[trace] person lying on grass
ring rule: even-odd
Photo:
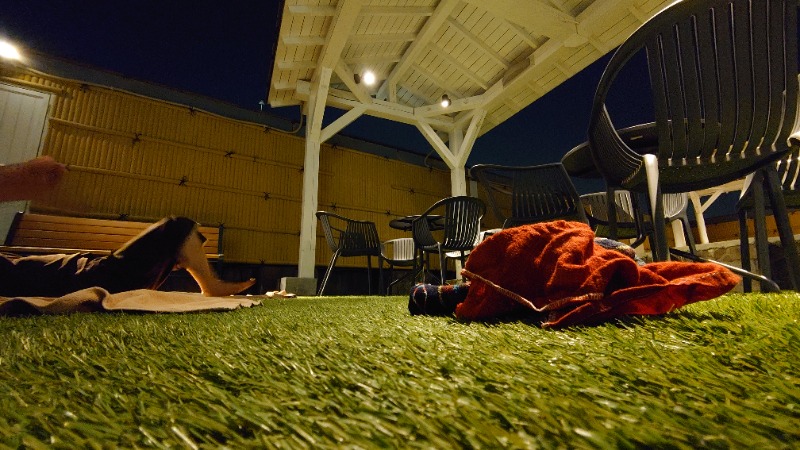
[[[226,296],[243,292],[255,283],[255,279],[238,282],[229,282],[219,279],[210,266],[202,248],[205,239],[197,229],[197,223],[187,217],[167,217],[152,225],[109,255],[101,256],[82,253],[21,256],[16,254],[0,252],[0,296],[60,296],[82,289],[95,286],[101,287],[112,293],[138,289],[156,289],[161,285],[172,270],[183,268],[192,276],[205,296]],[[67,171],[67,167],[47,155],[14,165],[0,166],[0,201],[34,200],[55,189]]]

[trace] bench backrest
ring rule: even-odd
[[[70,253],[80,251],[86,251],[96,253],[108,253],[118,248],[152,224],[151,223],[117,220],[95,219],[18,212],[5,240],[6,250],[35,253]],[[198,226],[199,231],[208,239],[204,244],[205,254],[211,259],[221,259],[220,227]]]

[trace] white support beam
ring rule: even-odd
[[[345,62],[350,65],[363,64],[375,65],[388,64],[393,64],[398,62],[402,59],[398,56],[394,55],[373,55],[369,54],[356,57],[351,57],[345,58]]]
[[[462,63],[459,59],[452,56],[450,52],[432,43],[428,46],[437,53],[439,57],[446,61],[451,66],[456,70],[462,73],[473,82],[485,90],[489,88],[488,82],[480,78],[471,70]]]
[[[434,8],[430,7],[414,7],[392,6],[365,6],[362,10],[362,15],[385,16],[431,16],[434,12]]]
[[[316,243],[316,219],[314,215],[318,205],[319,166],[321,143],[321,128],[325,105],[332,69],[323,67],[315,76],[312,81],[313,89],[307,105],[307,114],[304,161],[299,255],[298,260],[298,278],[315,278],[314,274]]]
[[[466,110],[458,114],[454,118],[454,128],[462,127],[467,127],[477,109],[470,110]]]
[[[320,63],[320,67],[335,67],[350,36],[350,34],[353,29],[362,5],[363,0],[340,0],[336,13],[332,20],[331,29],[327,38],[327,43],[321,54]]]
[[[366,106],[361,106],[352,109],[324,128],[321,133],[321,142],[325,142],[359,117],[363,115],[366,110]]]
[[[372,104],[372,99],[363,87],[362,85],[355,83],[353,70],[342,61],[340,60],[336,66],[335,72],[350,91],[361,103],[368,104]]]
[[[458,166],[451,169],[450,173],[451,177],[451,196],[463,196],[467,195],[466,170],[464,166]]]
[[[574,19],[574,23],[565,24],[564,29],[568,28],[571,32],[562,37],[567,38],[577,32],[582,36],[588,36],[586,45],[598,46],[593,41],[591,30],[599,23],[605,23],[627,13],[627,7],[631,4],[631,0],[596,0]],[[550,39],[534,50],[530,58],[530,65],[521,71],[519,75],[507,81],[506,89],[517,89],[524,85],[526,89],[531,82],[541,76],[541,69],[556,60],[560,50],[568,43],[561,39]],[[627,34],[622,33],[617,36],[618,42],[605,42],[611,49],[623,41]],[[500,100],[496,99],[485,106],[487,110],[494,110]],[[496,3],[503,4],[514,1],[512,0],[500,0]],[[506,21],[513,22],[510,18],[506,17]],[[478,0],[465,0],[471,3]],[[493,9],[496,2],[491,3]]]
[[[431,117],[422,119],[414,114],[414,109],[407,106],[379,100],[373,100],[372,104],[368,105],[358,102],[356,98],[349,92],[330,89],[327,101],[327,105],[347,110],[356,108],[360,106],[366,106],[365,114],[372,116],[408,124],[416,126],[418,123],[423,122],[439,130],[450,131],[453,127],[454,123],[453,119],[445,116]],[[295,92],[295,100],[300,101],[307,102],[310,96],[310,83],[305,81],[299,80]]]
[[[336,13],[336,8],[332,6],[324,6],[302,5],[288,5],[289,12],[293,14],[315,16],[332,16]]]
[[[487,103],[496,98],[505,90],[503,80],[499,81],[482,94],[470,97],[463,98],[451,99],[451,104],[447,107],[443,107],[440,103],[414,108],[414,114],[419,117],[431,117],[480,108]]]
[[[313,46],[323,46],[326,42],[326,38],[319,36],[286,36],[282,39],[285,45]]]
[[[505,20],[505,22],[527,45],[533,49],[537,49],[540,44],[529,32],[522,27],[511,21]]]
[[[294,106],[298,105],[299,102],[295,100],[292,98],[283,98],[285,99],[277,100],[271,100],[269,103],[270,106],[274,108],[288,106]]]
[[[462,98],[466,96],[461,93],[452,90],[447,82],[439,77],[420,65],[414,64],[413,67],[416,73],[423,76],[437,86],[446,91],[448,95],[452,98]]]
[[[481,106],[484,102],[484,95],[482,94],[476,96],[452,100],[450,105],[445,107],[438,103],[415,108],[413,113],[418,117],[423,118],[440,116],[441,115],[450,114],[462,111],[474,109]]]
[[[550,37],[560,37],[575,32],[574,24],[578,21],[573,17],[551,6],[540,0],[528,0],[522,7],[518,0],[464,0],[467,2],[498,17],[520,25],[530,30],[534,30],[538,33]]]
[[[322,125],[333,69],[340,58],[350,33],[353,28],[362,4],[362,0],[341,0],[332,19],[325,45],[320,54],[319,64],[312,79],[307,106],[307,116],[303,181],[298,268],[298,278],[314,278],[316,242],[316,223],[315,212],[318,206],[319,165],[322,131]]]
[[[454,165],[450,167],[451,189],[451,196],[462,196],[467,195],[466,173],[464,164],[459,162],[461,159],[457,153],[463,147],[464,139],[463,128],[456,128],[451,132],[449,134],[449,141],[451,152],[455,154],[455,158]]]
[[[381,42],[391,43],[402,42],[414,42],[417,36],[415,33],[401,33],[389,34],[383,33],[385,34],[360,34],[351,36],[350,41],[354,44],[371,44]]]
[[[396,93],[396,86],[399,80],[405,72],[417,58],[450,15],[454,8],[459,4],[460,0],[440,0],[433,15],[427,20],[421,31],[417,34],[416,38],[405,53],[402,60],[397,64],[378,90],[377,98],[388,98],[392,101],[395,101]]]
[[[316,61],[310,61],[312,60],[304,61],[286,61],[282,60],[277,62],[278,69],[283,70],[303,70],[312,69],[316,68]]]
[[[402,102],[405,104],[429,104],[434,103],[435,100],[431,98],[426,94],[421,93],[417,90],[406,85],[397,85],[397,92],[398,99],[406,99]],[[436,102],[440,104],[440,101]]]
[[[475,142],[480,133],[483,122],[487,114],[486,110],[481,109],[476,111],[475,112],[465,135],[458,150],[457,157],[457,165],[463,167],[466,163],[470,155]]]
[[[485,41],[479,38],[459,22],[451,17],[447,21],[448,25],[452,28],[457,31],[474,45],[482,49],[485,55],[491,58],[500,65],[502,65],[506,70],[511,64],[497,52],[488,45],[487,45]]]
[[[433,129],[428,124],[417,122],[417,127],[426,139],[436,151],[451,170],[456,166],[456,158],[448,147]]]
[[[283,90],[287,90],[294,89],[296,84],[292,82],[288,81],[281,81],[277,82],[272,83],[272,89]]]

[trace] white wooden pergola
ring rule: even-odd
[[[285,0],[268,100],[272,107],[301,105],[307,119],[298,277],[313,278],[314,274],[320,145],[364,114],[413,125],[419,130],[451,170],[452,195],[465,195],[467,190],[465,166],[475,140],[619,45],[632,31],[672,1],[668,0]],[[348,111],[323,129],[325,106]],[[367,70],[375,74],[377,82],[370,87],[363,81]],[[450,106],[441,106],[443,95],[450,99]]]

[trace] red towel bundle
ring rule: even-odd
[[[531,310],[548,313],[544,327],[562,327],[579,324],[590,324],[629,314],[663,314],[689,303],[711,299],[727,292],[738,283],[740,278],[724,267],[712,263],[660,262],[640,266],[630,257],[596,244],[592,230],[584,223],[556,221],[511,228],[498,233],[486,240],[472,251],[462,273],[472,281],[466,300],[456,307],[456,317],[466,320],[483,320]]]

